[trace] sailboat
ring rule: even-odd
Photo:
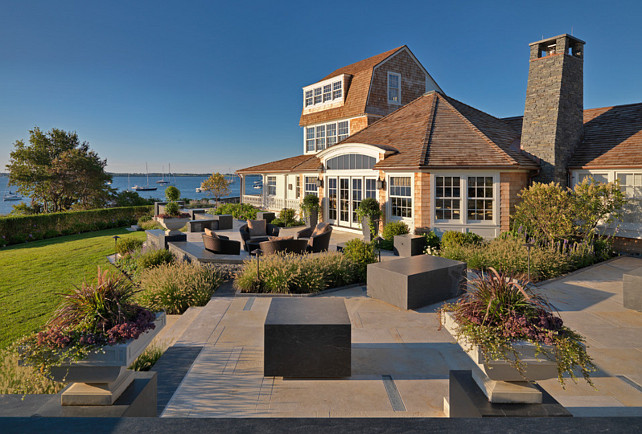
[[[157,187],[151,186],[149,186],[149,179],[147,163],[146,164],[147,182],[146,186],[142,186],[136,185],[135,186],[131,188],[136,191],[153,191],[157,190]]]
[[[17,201],[22,199],[22,197],[21,197],[17,194],[12,193],[10,189],[8,193],[4,195],[3,200],[6,201]]]
[[[164,185],[168,184],[172,181],[168,180],[165,180],[164,178],[164,174],[163,174],[161,179],[156,181],[157,184]],[[171,164],[169,165],[168,178],[171,178]]]

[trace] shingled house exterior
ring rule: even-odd
[[[490,238],[509,228],[509,216],[518,200],[517,193],[533,181],[555,181],[571,186],[589,176],[605,181],[620,180],[623,189],[632,200],[628,214],[620,225],[620,235],[630,238],[633,243],[642,239],[640,203],[642,199],[642,103],[587,110],[583,109],[583,64],[584,42],[570,35],[561,35],[530,44],[529,78],[524,116],[500,119],[469,106],[446,95],[405,45],[334,71],[315,84],[303,88],[303,108],[299,124],[303,127],[303,155],[238,170],[239,175],[260,174],[263,178],[263,195],[243,196],[242,201],[277,211],[284,207],[297,208],[303,196],[311,193],[320,196],[323,209],[322,219],[347,230],[361,229],[355,211],[362,198],[375,197],[384,207],[384,221],[401,220],[418,232],[431,228],[438,233],[449,230],[477,233]]]

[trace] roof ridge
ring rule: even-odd
[[[374,59],[380,56],[384,56],[380,61],[373,65],[369,67],[365,66],[355,71],[349,73],[347,72],[342,72],[345,74],[352,75],[356,72],[364,70],[373,69],[375,65],[377,65],[397,52],[402,48],[406,47],[405,43],[404,45],[382,52],[343,66],[338,68],[334,70],[329,74],[325,76],[321,79],[315,82],[316,83],[329,79],[341,73],[339,71],[348,69],[360,63],[366,64]]]
[[[420,158],[419,165],[425,165],[428,158],[427,154],[434,127],[435,117],[438,103],[438,99],[433,96],[432,100],[431,110],[429,115],[428,126],[426,130],[426,134],[423,142],[421,152],[419,158]]]
[[[489,114],[468,105],[462,102],[450,97],[442,96],[447,104],[456,114],[458,116],[487,142],[499,150],[504,157],[504,159],[509,161],[514,165],[519,165],[519,163],[516,159],[511,156],[500,146],[492,140],[483,132],[471,121],[458,110],[449,100],[449,98],[461,104],[471,108],[479,112],[491,117],[496,120],[501,121],[501,120]]]

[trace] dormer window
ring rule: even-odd
[[[401,105],[401,100],[400,96],[401,92],[400,86],[401,80],[401,75],[397,73],[388,72],[388,104],[394,104]]]
[[[343,75],[342,77],[333,81],[328,80],[323,82],[316,87],[304,88],[304,108],[310,108],[318,105],[334,103],[335,102],[340,102],[343,98]]]

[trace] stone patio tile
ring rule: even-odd
[[[395,342],[395,339],[391,333],[389,329],[356,328],[352,328],[351,332],[352,334],[352,344],[359,343],[391,343]]]
[[[620,311],[600,312],[594,312],[593,314],[599,318],[600,318],[600,321],[606,322],[618,327],[631,327],[642,328],[642,316],[639,312],[631,310],[625,309]]]
[[[395,328],[405,343],[429,342],[433,343],[442,342],[454,343],[455,341],[448,331],[444,329],[438,331],[438,325],[435,319],[435,324],[431,326],[421,327],[410,327],[404,326]]]
[[[354,375],[370,375],[375,376],[390,375],[395,378],[414,379],[448,379],[448,364],[439,349],[439,345],[425,344],[354,344],[352,351],[352,367]]]
[[[609,375],[638,375],[642,376],[642,351],[638,349],[606,348],[597,348],[593,347],[588,349],[588,353],[593,359],[596,366]],[[632,350],[639,352],[637,358],[632,354]]]
[[[448,379],[416,380],[407,380],[395,378],[395,383],[404,403],[407,413],[413,414],[420,413],[426,415],[422,417],[445,417],[443,410],[443,397],[448,395]]]

